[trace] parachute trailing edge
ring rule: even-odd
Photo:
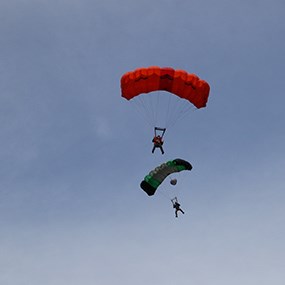
[[[183,70],[178,70],[168,67],[161,68],[156,66],[145,68],[139,68],[133,71],[125,73],[121,78],[121,85],[122,97],[129,100],[143,93],[148,93],[161,90],[169,92],[189,101],[198,109],[206,106],[209,97],[210,87],[208,83],[194,74],[190,74]]]
[[[148,174],[141,183],[140,186],[142,189],[144,191],[150,196],[154,195],[157,189],[167,176],[173,173],[182,171],[187,170],[191,170],[192,166],[189,162],[182,159],[173,159],[175,160],[168,161],[164,163],[157,167]]]

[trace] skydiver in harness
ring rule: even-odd
[[[162,146],[164,142],[163,141],[163,137],[166,130],[166,128],[161,128],[155,127],[154,130],[154,137],[152,141],[153,143],[153,147],[152,152],[153,154],[156,148],[160,148],[162,154],[164,154],[164,151]],[[159,133],[160,131],[161,133],[161,134]]]
[[[175,198],[171,199],[172,204],[174,209],[175,209],[175,217],[178,218],[178,211],[182,212],[183,215],[184,213],[184,212],[180,207],[180,205],[176,196]]]

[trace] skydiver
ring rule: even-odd
[[[156,148],[160,148],[162,154],[164,154],[164,151],[162,146],[164,142],[163,141],[162,137],[159,135],[156,136],[155,135],[152,141],[153,143],[153,147],[152,152],[153,154]]]
[[[164,150],[163,150],[162,146],[164,142],[163,141],[163,137],[165,133],[166,129],[166,128],[155,127],[154,130],[154,137],[152,141],[154,145],[153,146],[152,152],[153,154],[156,148],[160,148],[162,154],[164,154]]]
[[[173,207],[175,210],[175,217],[178,218],[178,211],[182,212],[183,215],[184,213],[184,212],[180,207],[180,203],[179,205],[178,200],[176,196],[175,198],[171,199],[172,205],[173,203]]]

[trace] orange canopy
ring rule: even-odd
[[[207,102],[210,90],[209,84],[194,74],[190,74],[183,70],[175,70],[169,67],[159,68],[161,67],[152,66],[154,67],[143,68],[139,68],[133,71],[124,74],[121,79],[121,86],[122,96],[128,100],[129,100],[142,93],[148,93],[161,90],[167,91],[189,101],[198,108],[205,107]]]

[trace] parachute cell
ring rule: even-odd
[[[161,90],[163,91],[167,91],[189,101],[198,109],[206,106],[210,90],[209,84],[194,74],[190,74],[183,70],[178,70],[168,67],[161,68],[154,66],[155,67],[141,68],[124,74],[121,79],[121,85],[122,97],[129,100],[137,96],[142,93],[148,93]]]
[[[150,196],[154,195],[157,189],[167,176],[173,173],[182,171],[187,170],[191,170],[192,166],[189,162],[182,159],[174,159],[174,160],[164,163],[157,167],[148,174],[141,183],[140,186],[143,190],[144,191]]]

